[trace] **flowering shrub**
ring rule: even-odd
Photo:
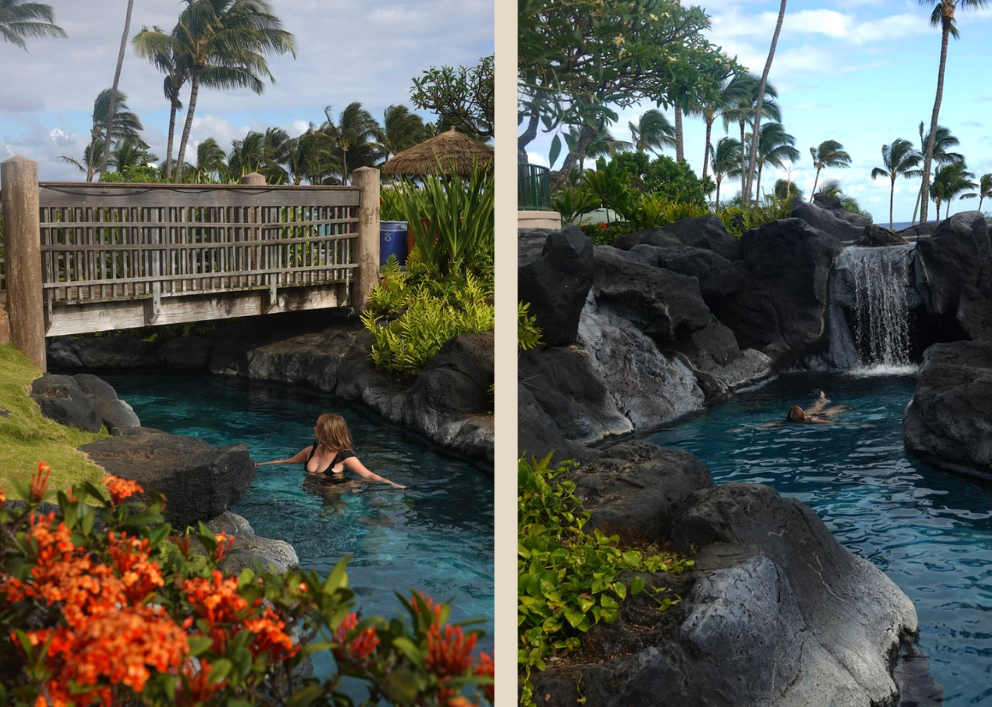
[[[371,705],[386,700],[396,705],[462,707],[493,700],[493,663],[487,654],[472,655],[480,632],[448,623],[449,607],[417,593],[400,599],[410,619],[361,618],[353,611],[344,560],[323,580],[313,571],[296,570],[283,574],[242,570],[238,576],[225,576],[217,567],[234,541],[201,525],[197,536],[208,555],[206,563],[191,563],[191,536],[171,537],[162,515],[164,500],[152,491],[149,505],[127,499],[143,492],[137,483],[109,476],[104,479],[106,494],[88,482],[80,490],[54,493],[60,512],[42,510],[50,469],[42,462],[29,487],[19,490],[26,503],[8,503],[0,490],[0,705],[64,706],[110,705],[351,705],[351,699],[339,689],[342,676],[356,677],[366,685]],[[298,668],[310,654],[329,649],[337,660],[338,674],[327,680],[301,676]]]

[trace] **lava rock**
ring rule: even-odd
[[[629,252],[639,254],[648,264],[698,279],[702,297],[708,305],[732,294],[740,284],[742,277],[742,270],[737,264],[710,250],[691,247],[672,247],[664,248],[643,244],[632,247]]]
[[[494,383],[494,332],[459,335],[449,340],[427,364],[407,393],[404,420],[407,425],[442,443],[446,447],[461,452],[463,434],[469,436],[471,446],[478,445],[478,437],[488,435],[489,443],[483,446],[492,452],[494,448],[493,439],[492,401],[489,392]],[[487,459],[491,464],[494,458],[490,452]]]
[[[244,444],[216,447],[196,438],[170,434],[149,428],[135,428],[120,436],[103,439],[81,446],[79,450],[88,454],[90,459],[111,474],[138,482],[144,489],[157,491],[166,498],[166,516],[174,527],[181,529],[202,521],[209,521],[228,510],[241,499],[255,478],[256,468]]]
[[[99,432],[103,426],[101,415],[90,399],[83,391],[76,380],[69,376],[46,373],[32,382],[32,391],[30,397],[38,403],[43,416],[65,426],[80,428],[90,432]]]
[[[650,266],[635,254],[619,250],[610,246],[597,246],[594,250],[595,272],[592,290],[599,304],[608,304],[614,313],[632,323],[649,336],[660,342],[673,342],[680,334],[705,328],[710,322],[710,312],[702,297],[698,280],[660,268]]]
[[[715,307],[714,312],[719,320],[733,331],[740,348],[753,348],[765,353],[779,366],[790,365],[803,360],[818,347],[825,347],[829,276],[834,259],[844,248],[835,237],[813,228],[800,219],[786,219],[771,222],[745,233],[742,242],[746,272],[739,288]]]
[[[927,349],[917,380],[914,395],[904,414],[904,438],[907,449],[929,465],[992,484],[992,372],[992,342],[955,342],[934,345]]]
[[[530,304],[529,313],[536,317],[536,325],[542,329],[542,338],[545,346],[560,346],[575,343],[579,317],[588,292],[593,282],[593,246],[591,240],[574,225],[569,225],[563,230],[551,233],[547,238],[540,257],[520,267],[518,275],[518,295],[520,300]]]
[[[853,245],[863,247],[883,247],[895,245],[904,245],[908,243],[907,239],[901,235],[897,234],[891,230],[874,224],[866,226],[862,234]]]
[[[149,368],[155,366],[157,344],[140,340],[129,334],[122,334],[117,336],[95,337],[77,339],[57,338],[53,340],[48,349],[47,356],[48,364],[53,367],[73,369],[103,370]]]
[[[675,520],[694,492],[714,486],[709,470],[691,453],[676,449],[664,448],[644,442],[628,441],[609,447],[597,461],[577,468],[560,478],[576,483],[575,493],[591,516],[584,527],[587,534],[598,528],[607,536],[617,534],[624,545],[637,544],[655,545],[665,543],[670,537]]]
[[[111,434],[121,434],[135,427],[140,427],[140,419],[129,404],[119,399],[113,387],[95,375],[89,374],[77,374],[72,376],[96,409],[100,416],[103,424]]]
[[[688,413],[702,409],[704,397],[689,367],[680,360],[666,355],[660,351],[656,343],[631,322],[614,312],[615,301],[604,302],[590,299],[580,321],[579,342],[589,354],[594,368],[604,382],[615,405],[632,423],[636,431],[643,431],[660,425]]]
[[[721,220],[712,213],[698,218],[684,219],[659,229],[648,229],[624,235],[614,241],[613,246],[622,250],[629,250],[638,245],[647,245],[660,248],[672,248],[689,247],[710,251],[730,261],[737,261],[742,257],[740,242],[728,233]]]
[[[846,211],[841,205],[837,198],[817,193],[814,197],[814,202],[798,202],[792,210],[792,217],[801,219],[815,229],[825,232],[842,241],[853,242],[862,236],[865,228],[871,225],[871,221],[863,216]]]
[[[984,215],[979,211],[957,213],[940,223],[930,238],[920,239],[916,245],[916,252],[922,271],[917,284],[930,312],[957,323],[967,339],[992,341],[992,245]]]
[[[630,420],[618,410],[607,385],[595,368],[589,354],[577,345],[521,352],[518,361],[518,376],[520,396],[527,406],[518,419],[518,447],[521,453],[540,458],[552,450],[562,453],[561,440],[570,442],[569,453],[582,450],[578,445],[591,445],[612,437],[617,437],[631,433],[634,428]]]
[[[928,222],[919,223],[898,231],[898,235],[907,239],[923,237],[931,235],[936,229],[939,224],[935,221],[926,221]]]
[[[193,335],[195,336],[178,337],[163,344],[156,353],[156,360],[158,364],[170,369],[189,370],[207,370],[210,366],[212,351],[218,340],[213,337]]]
[[[245,518],[237,514],[228,511],[207,523],[208,528],[217,535],[222,532],[235,539],[224,559],[217,567],[225,572],[236,575],[244,568],[255,569],[259,566],[273,572],[284,572],[299,567],[298,555],[292,545],[282,540],[271,539],[258,536]]]

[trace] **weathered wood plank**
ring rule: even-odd
[[[281,187],[247,188],[240,186],[178,187],[171,185],[96,185],[47,183],[40,185],[39,198],[41,207],[88,207],[98,209],[109,209],[133,206],[136,202],[145,207],[207,208],[278,206],[282,207],[359,206],[359,189],[351,187],[323,187],[317,188]]]
[[[271,239],[258,239],[234,241],[212,241],[183,243],[179,242],[160,244],[151,242],[130,244],[122,243],[68,244],[57,243],[53,244],[46,244],[42,246],[43,252],[65,251],[106,252],[128,250],[195,250],[200,249],[241,247],[290,244],[316,243],[339,240],[354,239],[358,237],[357,233],[350,234]],[[41,232],[45,234],[46,229],[42,228]],[[157,228],[153,230],[159,231],[164,229]]]
[[[275,302],[270,302],[270,289],[203,295],[193,295],[180,298],[161,298],[161,308],[154,324],[159,325],[222,319],[344,306],[345,300],[339,298],[341,285],[334,284],[326,286],[293,290],[279,290]],[[145,326],[145,307],[149,297],[130,300],[55,306],[52,323],[45,335],[49,337],[55,336],[133,328]]]

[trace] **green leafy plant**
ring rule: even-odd
[[[630,221],[631,231],[653,228],[660,228],[686,218],[693,218],[705,215],[709,212],[705,207],[693,202],[688,203],[671,201],[660,195],[642,195],[632,210]]]
[[[595,245],[610,245],[620,236],[639,230],[630,223],[622,222],[616,222],[612,224],[598,223],[581,224],[579,228],[592,240]]]
[[[523,350],[527,350],[539,346],[543,343],[541,339],[542,331],[536,324],[536,316],[529,314],[529,303],[520,301],[518,304],[518,345]]]
[[[558,190],[551,198],[551,208],[562,216],[562,223],[570,223],[599,207],[601,202],[585,188],[566,187]]]
[[[625,170],[630,176],[630,186],[632,190],[643,194],[662,197],[668,201],[695,205],[706,208],[705,195],[715,190],[715,185],[710,179],[700,180],[690,166],[684,161],[678,162],[664,155],[651,159],[649,155],[643,152],[624,152],[616,155],[613,159],[620,169]]]
[[[562,477],[574,468],[574,462],[567,461],[554,468],[549,467],[551,453],[543,459],[518,463],[518,667],[521,671],[521,704],[532,705],[531,670],[545,670],[549,657],[570,653],[580,648],[582,635],[598,623],[615,623],[619,614],[620,604],[629,594],[635,595],[645,590],[644,578],[636,577],[628,585],[618,577],[622,572],[657,572],[682,573],[693,566],[693,561],[673,555],[646,554],[638,550],[620,548],[617,536],[606,536],[597,529],[590,535],[582,530],[589,517],[575,494],[575,483]],[[679,599],[659,600],[659,610],[665,611]]]
[[[375,288],[370,298],[372,305],[361,316],[362,323],[372,334],[371,361],[385,370],[412,377],[418,375],[427,361],[451,338],[460,334],[488,331],[494,328],[494,309],[491,291],[476,277],[467,272],[463,280],[455,279],[414,283],[412,278],[397,279],[392,282],[387,281]],[[392,313],[401,312],[390,320],[386,320],[387,312],[376,307],[390,305]]]
[[[383,185],[380,194],[380,221],[404,221],[405,215],[401,202],[408,197],[406,185],[402,183],[391,185]]]
[[[744,232],[775,220],[790,218],[793,206],[792,199],[773,197],[761,205],[753,204],[749,207],[744,207],[738,203],[733,202],[719,210],[717,214],[730,234],[736,237],[742,236]]]
[[[614,211],[620,220],[626,220],[634,206],[635,198],[629,187],[629,174],[614,161],[607,163],[604,158],[598,158],[595,170],[587,170],[583,177],[582,187],[590,194],[599,200],[604,208]]]
[[[399,203],[403,217],[412,233],[421,256],[429,266],[436,267],[441,274],[456,273],[474,269],[479,262],[491,257],[494,249],[494,174],[476,168],[467,180],[454,173],[442,177],[430,175],[423,178],[423,188],[418,190],[411,186],[404,188]]]

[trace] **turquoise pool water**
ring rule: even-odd
[[[342,556],[349,555],[349,582],[363,613],[392,616],[403,610],[393,594],[417,588],[440,600],[455,599],[451,620],[484,619],[487,633],[479,648],[491,652],[493,643],[493,483],[490,475],[469,463],[435,453],[428,442],[365,412],[301,389],[274,385],[238,383],[206,375],[187,376],[142,374],[103,376],[136,411],[144,426],[196,437],[217,445],[244,442],[256,461],[288,458],[311,443],[314,422],[321,412],[334,411],[346,416],[359,457],[369,469],[409,488],[401,491],[379,484],[360,484],[361,492],[322,496],[316,485],[305,484],[302,466],[262,466],[246,496],[231,510],[247,518],[258,535],[289,541],[296,549],[302,567],[328,573]]]
[[[649,437],[650,442],[690,450],[709,466],[717,483],[733,481],[765,483],[813,508],[844,546],[882,569],[914,602],[921,622],[920,643],[931,663],[931,674],[945,688],[945,705],[992,705],[992,491],[923,465],[908,455],[902,441],[902,413],[913,393],[913,377],[806,373],[785,375],[759,389],[739,395],[730,402]],[[852,405],[837,420],[870,424],[872,428],[799,424],[755,430],[755,426],[784,418],[789,406],[811,404],[815,389],[822,387],[836,404]],[[744,432],[730,431],[745,425]]]

